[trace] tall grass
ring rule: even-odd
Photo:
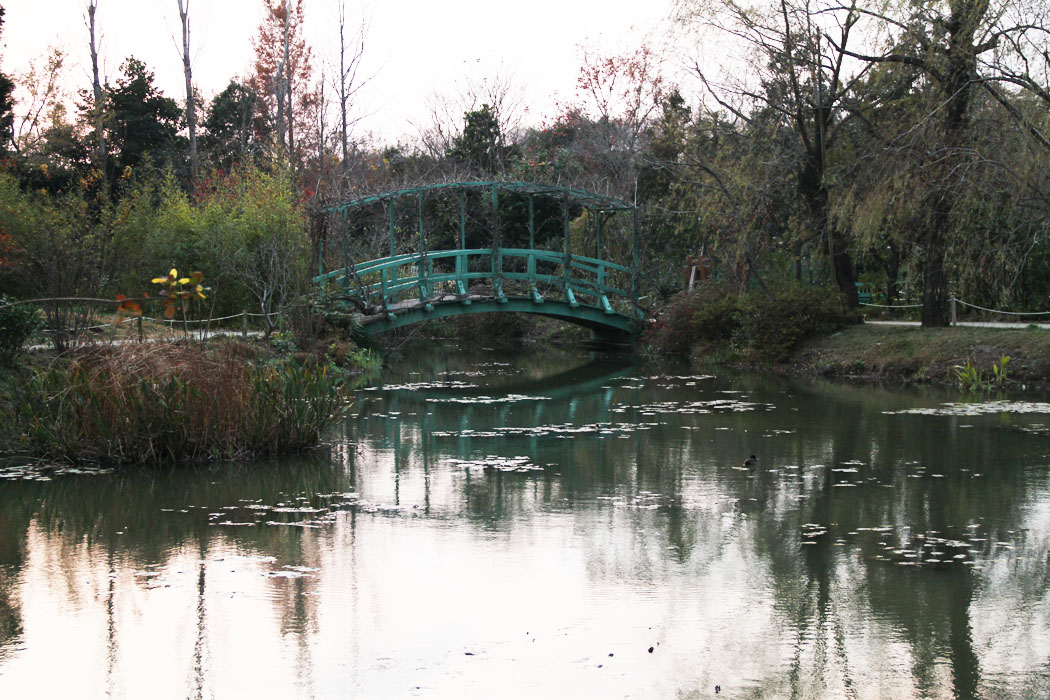
[[[229,458],[299,450],[317,444],[324,428],[345,410],[349,398],[342,377],[329,372],[326,366],[285,359],[264,362],[252,357],[255,350],[235,343],[218,343],[205,346],[194,344],[148,344],[98,348],[81,352],[70,361],[33,372],[17,391],[0,401],[0,442],[5,450],[51,460],[131,464]]]

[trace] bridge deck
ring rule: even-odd
[[[366,335],[373,335],[416,323],[452,316],[496,312],[504,313],[509,312],[525,313],[563,320],[588,328],[599,339],[622,341],[636,334],[641,325],[635,317],[589,305],[558,300],[516,296],[497,296],[493,294],[474,293],[466,295],[444,294],[425,299],[408,299],[388,304],[385,310],[373,307],[366,312],[356,312],[353,317]]]

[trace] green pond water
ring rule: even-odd
[[[9,464],[0,469],[0,698],[715,698],[763,698],[1050,698],[1050,404],[1029,395],[962,401],[959,394],[794,381],[755,375],[705,375],[673,366],[639,367],[614,358],[530,349],[516,355],[450,345],[409,352],[379,384],[358,390],[352,415],[327,436],[328,446],[306,456],[249,464],[97,474],[61,473]]]

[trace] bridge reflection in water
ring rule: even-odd
[[[727,695],[759,698],[1020,698],[1049,696],[1050,468],[1046,454],[1046,404],[979,415],[932,389],[917,393],[750,376],[695,376],[678,367],[621,373],[623,365],[581,361],[566,352],[518,356],[428,345],[407,356],[385,386],[358,394],[357,414],[327,436],[331,449],[285,461],[82,476],[39,473],[41,480],[0,481],[0,697],[539,697],[706,697],[718,683]],[[762,466],[744,469],[740,459],[755,450]]]

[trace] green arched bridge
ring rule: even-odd
[[[328,298],[353,306],[355,318],[368,336],[427,320],[473,313],[518,312],[542,315],[584,326],[602,340],[626,339],[638,332],[643,315],[639,302],[639,240],[637,208],[627,202],[594,193],[557,186],[520,182],[468,181],[421,186],[360,198],[329,208],[329,230],[319,241],[319,272],[314,279]]]

